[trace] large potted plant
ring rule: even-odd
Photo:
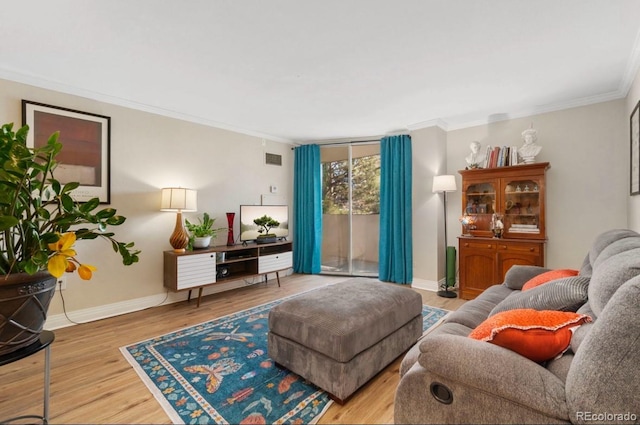
[[[57,279],[65,273],[77,271],[81,279],[89,280],[96,269],[93,265],[81,263],[74,248],[76,240],[107,239],[114,251],[120,254],[125,265],[130,265],[137,262],[140,251],[134,249],[134,243],[120,242],[114,238],[114,233],[107,231],[107,227],[121,225],[127,219],[112,208],[98,208],[100,204],[97,198],[81,204],[74,202],[70,194],[80,184],[75,182],[62,185],[53,175],[57,165],[56,156],[62,148],[56,132],[49,138],[45,146],[34,148],[27,147],[26,140],[29,128],[25,126],[14,132],[12,124],[4,124],[0,131],[0,257],[0,356],[29,345],[37,339],[42,330],[49,304],[54,293]]]
[[[189,245],[193,248],[205,248],[209,247],[212,238],[216,236],[218,231],[225,230],[227,228],[213,228],[215,218],[211,218],[208,213],[205,212],[202,218],[198,218],[198,223],[192,223],[185,219],[185,225],[190,234],[190,238]]]

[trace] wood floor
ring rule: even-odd
[[[292,275],[281,280],[281,288],[273,281],[204,297],[200,308],[196,308],[195,303],[182,302],[62,329],[55,330],[56,339],[51,347],[50,423],[117,424],[167,424],[171,422],[151,393],[119,351],[120,347],[229,314],[274,300],[340,281],[346,277],[310,275]],[[398,384],[400,357],[361,389],[343,407],[334,403],[320,420],[321,424],[336,424],[367,423],[372,424],[393,423],[393,405],[395,389]],[[44,351],[30,357],[0,368],[0,420],[27,414],[42,414],[42,398]],[[422,296],[425,304],[450,310],[456,310],[464,301],[442,298],[429,291],[418,291]]]

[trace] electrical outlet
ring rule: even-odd
[[[60,291],[65,290],[67,289],[67,285],[66,276],[63,275],[57,279],[57,284],[58,288]]]

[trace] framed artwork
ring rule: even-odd
[[[640,100],[630,115],[630,195],[635,195],[640,194]]]
[[[54,132],[59,131],[59,142],[64,146],[57,157],[58,165],[54,172],[54,177],[63,184],[76,181],[80,183],[79,187],[70,194],[76,202],[84,202],[97,197],[102,204],[110,202],[110,117],[34,102],[22,100],[23,125],[29,125],[30,130],[28,134],[27,145],[31,147],[43,146]]]

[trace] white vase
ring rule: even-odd
[[[196,248],[208,248],[210,244],[212,238],[211,236],[207,236],[205,237],[196,237],[194,238],[193,247]]]

